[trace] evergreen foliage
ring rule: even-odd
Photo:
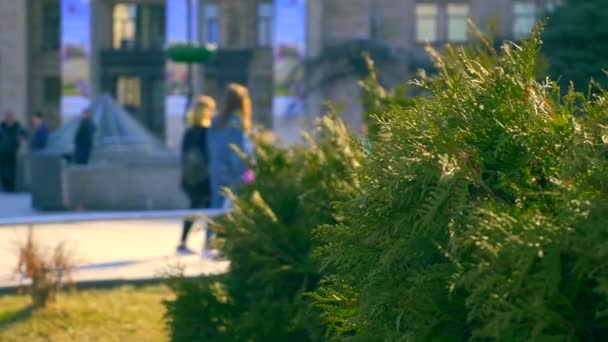
[[[446,341],[469,340],[525,341],[566,340],[606,340],[606,277],[605,246],[608,227],[606,180],[607,160],[606,101],[605,92],[589,100],[573,92],[561,99],[558,85],[548,80],[541,83],[536,81],[540,40],[538,31],[520,46],[505,44],[499,53],[487,42],[474,52],[465,48],[451,48],[443,55],[433,53],[439,72],[437,77],[416,82],[433,94],[427,98],[417,98],[410,107],[388,109],[369,157],[357,173],[359,184],[348,200],[337,205],[341,223],[319,227],[317,234],[326,244],[317,250],[322,261],[323,286],[312,294],[334,339],[365,341]],[[579,121],[571,114],[578,110],[587,113]]]
[[[552,77],[561,79],[563,85],[567,85],[571,80],[579,90],[587,91],[587,86],[592,78],[604,85],[608,85],[608,78],[603,72],[608,66],[608,47],[605,43],[608,32],[608,27],[604,24],[608,14],[608,7],[604,0],[563,0],[550,15],[546,28],[543,35],[544,51],[550,62],[549,71]]]
[[[323,338],[324,330],[317,311],[309,308],[309,298],[304,294],[316,289],[320,278],[318,262],[311,256],[311,251],[319,245],[312,239],[312,230],[319,225],[336,223],[332,202],[345,199],[343,194],[349,193],[352,186],[351,176],[361,157],[361,152],[351,147],[351,137],[345,125],[336,118],[322,117],[316,139],[308,135],[308,145],[283,149],[260,143],[256,147],[255,182],[240,189],[238,198],[233,196],[235,206],[231,214],[214,223],[222,238],[222,252],[231,262],[229,273],[224,275],[194,280],[174,279],[170,283],[177,299],[167,303],[168,311],[167,318],[173,341],[317,341]]]
[[[385,88],[379,81],[376,67],[374,61],[369,54],[364,54],[363,57],[367,63],[368,75],[358,83],[362,90],[361,97],[361,103],[364,109],[363,118],[368,130],[368,138],[373,141],[376,137],[382,121],[382,114],[392,108],[399,107],[403,108],[408,106],[413,102],[408,94],[409,87],[405,84],[400,85],[391,90]]]
[[[520,45],[506,43],[497,51],[494,41],[480,34],[477,46],[449,47],[443,54],[430,50],[438,73],[414,82],[428,97],[406,98],[382,88],[373,72],[362,84],[368,118],[374,125],[374,144],[362,158],[364,148],[356,143],[339,120],[323,117],[317,139],[308,136],[309,145],[285,149],[259,144],[256,153],[256,182],[242,187],[232,213],[214,224],[223,237],[222,251],[232,263],[228,274],[192,280],[174,279],[170,284],[177,297],[166,304],[173,341],[317,341],[326,339],[362,341],[608,341],[608,94],[598,83],[589,96],[571,90],[562,98],[560,87],[550,79],[539,81],[540,34],[538,30]]]

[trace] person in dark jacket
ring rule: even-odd
[[[182,175],[181,186],[190,199],[190,209],[208,208],[211,203],[211,190],[210,179],[208,171],[208,133],[212,118],[216,108],[215,100],[208,96],[201,96],[197,98],[192,110],[188,114],[188,128],[183,136],[181,148],[182,160]],[[186,219],[183,224],[183,228],[180,242],[176,252],[183,254],[193,254],[194,252],[187,248],[187,239],[192,227],[195,222],[191,219]]]
[[[16,189],[16,179],[17,157],[21,141],[25,138],[26,134],[19,122],[16,121],[14,113],[10,111],[7,112],[4,120],[0,126],[0,181],[4,190],[7,192],[14,192]]]
[[[34,152],[42,150],[46,148],[48,141],[49,132],[44,120],[42,113],[38,112],[34,114],[32,119],[32,123],[34,131],[30,139],[29,147],[31,152]]]
[[[86,108],[81,114],[81,118],[74,140],[75,149],[73,159],[75,164],[82,165],[86,165],[88,164],[93,147],[94,139],[96,128],[90,116],[90,111]]]

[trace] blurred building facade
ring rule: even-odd
[[[61,90],[60,63],[59,53],[60,47],[60,0],[23,0],[19,1],[9,0],[0,0],[0,113],[11,109],[23,123],[29,118],[34,111],[43,111],[49,115],[50,124],[58,124]]]
[[[90,0],[91,12],[90,20],[91,43],[90,66],[92,97],[105,92],[113,96],[141,122],[154,132],[162,136],[164,121],[164,107],[165,56],[163,51],[165,42],[165,0]],[[13,110],[21,121],[26,123],[35,111],[43,111],[52,127],[58,125],[61,119],[60,111],[62,90],[61,69],[61,0],[0,0],[0,111]]]
[[[482,29],[495,31],[498,37],[516,40],[527,35],[550,1],[545,0],[307,0],[307,58],[320,57],[332,47],[352,40],[367,41],[386,48],[398,62],[382,75],[387,86],[406,80],[414,70],[428,62],[424,48],[426,42],[440,47],[447,43],[462,43],[467,41],[467,18],[471,17]],[[165,59],[163,51],[166,28],[166,0],[91,0],[91,94],[110,93],[139,120],[159,136],[164,131]],[[60,116],[61,81],[60,60],[61,30],[61,0],[0,0],[0,112],[11,109],[25,122],[34,111],[42,111],[48,115],[52,124],[58,123]],[[251,90],[256,122],[272,127],[273,65],[273,2],[268,0],[198,0],[197,27],[200,42],[218,44],[218,57],[212,65],[195,68],[194,86],[196,91],[219,96],[226,83],[236,81],[248,85]],[[359,89],[354,79],[345,78],[328,89],[312,93],[307,100],[307,112],[319,114],[325,99],[341,103],[344,115],[354,127],[360,123]]]
[[[166,9],[164,0],[137,0],[133,1],[115,0],[91,0],[91,78],[92,94],[97,95],[102,93],[111,95],[143,125],[159,136],[164,136],[165,59]]]
[[[380,46],[389,51],[398,63],[394,63],[382,73],[382,78],[388,87],[407,80],[417,68],[427,66],[429,61],[424,46],[429,43],[439,48],[448,43],[465,43],[468,39],[467,18],[471,18],[483,31],[491,31],[499,38],[518,40],[528,35],[547,7],[556,1],[545,0],[308,0],[307,7],[308,23],[307,32],[308,58],[318,58],[333,47],[352,41],[361,41]],[[250,59],[243,74],[247,76],[246,83],[250,86],[255,110],[259,121],[269,124],[273,120],[271,115],[272,79],[272,33],[267,28],[272,26],[272,0],[201,0],[201,17],[200,33],[202,42],[217,43],[221,51],[249,51]],[[310,94],[307,103],[307,112],[317,114],[323,112],[322,103],[328,100],[341,105],[343,115],[355,130],[361,121],[361,110],[358,99],[359,89],[355,78],[347,77],[327,88]],[[213,81],[219,70],[211,66],[202,70],[203,90],[214,95],[218,93]]]

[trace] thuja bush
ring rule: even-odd
[[[332,203],[343,200],[352,187],[351,175],[361,159],[361,153],[352,147],[350,134],[341,120],[329,116],[321,118],[317,132],[306,137],[309,144],[286,149],[258,143],[255,154],[255,182],[239,189],[238,196],[233,196],[234,205],[232,213],[214,223],[214,228],[220,233],[222,254],[231,261],[228,274],[194,280],[174,279],[169,282],[177,297],[167,303],[167,318],[173,341],[317,341],[323,338],[325,330],[317,311],[310,308],[307,293],[316,290],[320,278],[318,262],[311,256],[311,251],[319,245],[312,239],[312,230],[319,225],[337,223]]]
[[[547,340],[606,340],[608,277],[608,205],[606,187],[608,164],[607,93],[589,99],[572,92],[563,99],[554,81],[537,82],[538,31],[519,46],[507,42],[498,52],[484,39],[478,49],[450,48],[443,54],[432,53],[439,72],[435,77],[415,82],[432,94],[427,98],[419,98],[409,107],[387,110],[372,150],[357,173],[357,189],[337,205],[339,223],[318,228],[317,235],[325,243],[318,250],[324,276],[321,287],[311,294],[332,338],[366,341],[431,341],[486,340],[510,341]]]
[[[399,85],[393,89],[388,89],[381,84],[375,64],[369,55],[365,54],[363,56],[366,62],[368,71],[368,75],[358,83],[361,90],[360,102],[364,110],[363,115],[364,122],[367,127],[367,136],[371,141],[375,140],[378,134],[380,125],[383,120],[382,115],[390,109],[401,108],[405,108],[413,103],[413,99],[408,93],[409,88],[406,83]]]

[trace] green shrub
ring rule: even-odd
[[[545,194],[547,203],[552,203],[552,211],[522,213],[516,209],[485,212],[476,222],[478,226],[468,229],[458,243],[460,247],[455,250],[456,259],[470,261],[464,266],[458,284],[470,292],[467,302],[469,323],[475,328],[473,337],[477,339],[518,340],[561,340],[603,341],[608,339],[606,284],[608,280],[606,258],[608,230],[608,189],[605,184],[608,174],[608,117],[605,91],[589,100],[583,95],[571,92],[563,100],[565,112],[580,114],[572,126],[572,138],[567,153],[562,156],[563,161],[559,176],[551,180],[556,186],[555,192]]]
[[[215,228],[220,232],[222,253],[231,261],[230,270],[226,275],[195,280],[175,279],[169,283],[176,294],[176,299],[167,303],[168,311],[167,318],[173,341],[318,341],[324,337],[324,328],[317,312],[309,308],[309,298],[304,294],[316,289],[320,278],[318,262],[311,256],[311,251],[317,247],[311,233],[316,226],[336,223],[332,202],[343,200],[352,188],[351,174],[361,159],[360,151],[351,147],[351,138],[344,124],[335,118],[323,117],[320,124],[317,139],[309,138],[309,146],[297,146],[287,149],[261,144],[256,147],[255,182],[240,189],[239,196],[234,198],[235,205],[231,214],[215,223]]]
[[[369,157],[357,172],[357,191],[337,206],[341,222],[319,228],[317,234],[325,244],[318,249],[324,276],[321,288],[311,294],[333,338],[366,341],[447,341],[468,340],[529,341],[606,340],[607,257],[608,217],[606,93],[589,100],[574,92],[561,99],[558,86],[552,81],[536,82],[539,45],[538,32],[520,46],[506,43],[498,53],[486,42],[479,49],[451,48],[443,55],[433,53],[439,75],[416,83],[431,92],[431,97],[416,99],[411,107],[388,109]],[[584,114],[580,120],[571,115],[578,111]]]
[[[358,83],[362,91],[360,100],[364,110],[363,117],[367,130],[367,136],[371,141],[375,140],[380,126],[382,122],[382,114],[391,109],[397,108],[405,108],[414,102],[408,94],[409,87],[405,84],[400,85],[391,90],[384,87],[379,81],[376,67],[374,62],[369,55],[364,54],[364,58],[367,64],[369,75]]]

